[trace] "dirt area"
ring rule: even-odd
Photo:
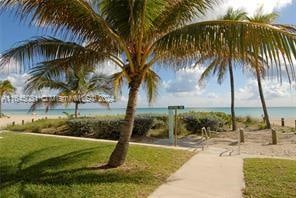
[[[272,145],[271,132],[270,130],[250,131],[245,131],[245,143],[242,143],[240,147],[241,154],[252,155],[258,155],[278,157],[284,157],[296,159],[296,134],[293,129],[289,128],[277,128],[278,145]],[[203,146],[207,146],[226,149],[224,151],[230,151],[234,153],[238,153],[239,149],[238,144],[238,132],[221,132],[217,133],[212,133],[212,136],[206,143],[201,140],[201,136],[195,135],[189,135],[185,137],[178,139],[178,146],[188,147],[195,148],[200,148]],[[148,138],[140,141],[143,142],[157,144],[169,145],[168,139]]]

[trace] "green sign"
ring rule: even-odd
[[[184,109],[184,106],[168,106],[168,109]]]

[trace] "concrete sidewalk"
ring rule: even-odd
[[[152,193],[149,197],[154,198],[224,198],[238,198],[242,197],[242,189],[244,188],[243,169],[243,159],[238,156],[234,156],[220,157],[219,155],[223,150],[207,148],[209,149],[197,154],[180,168],[177,172],[170,177],[166,183],[160,186],[157,190]]]

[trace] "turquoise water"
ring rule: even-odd
[[[289,118],[296,118],[296,107],[273,107],[268,109],[271,118],[282,118],[280,117]],[[113,108],[109,110],[100,108],[101,109],[80,109],[80,115],[112,115],[125,114],[125,108]],[[263,113],[261,108],[253,107],[237,107],[236,110],[236,116],[245,116],[260,117]],[[209,111],[218,112],[230,113],[230,109],[222,107],[210,108],[186,108],[185,106],[185,110],[180,110],[180,112],[196,111],[211,112]],[[150,114],[163,114],[168,112],[167,108],[137,108],[137,114],[147,113]],[[63,112],[73,113],[75,109],[60,109],[50,110],[47,114],[41,109],[34,112],[38,115],[64,115]],[[8,115],[24,115],[28,114],[27,109],[19,109],[17,110],[3,110],[4,113]]]

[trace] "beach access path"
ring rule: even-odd
[[[238,156],[220,156],[224,151],[218,148],[210,147],[207,150],[200,152],[194,156],[180,168],[177,172],[170,176],[166,183],[162,185],[148,197],[153,198],[177,198],[181,197],[188,198],[238,198],[242,197],[243,190],[245,186],[243,175],[243,158]]]

